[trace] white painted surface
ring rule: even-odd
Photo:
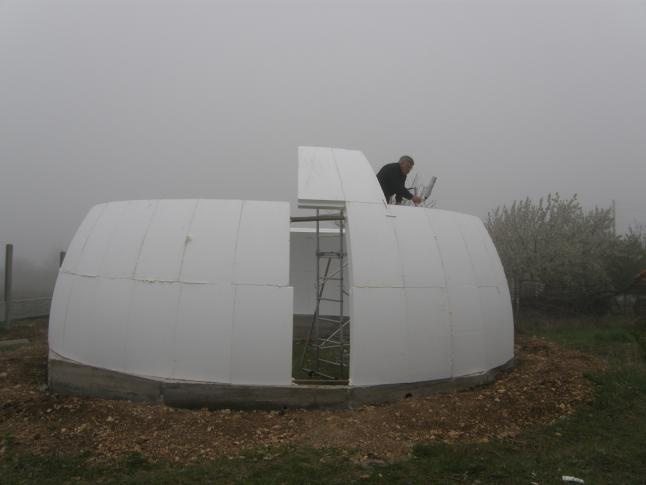
[[[113,202],[92,208],[80,227],[71,246],[71,254],[59,274],[50,317],[50,348],[59,355],[84,364],[137,375],[168,379],[245,384],[289,384],[291,380],[291,363],[293,291],[289,284],[289,204],[282,202],[195,200]]]
[[[236,250],[234,280],[235,284],[274,285],[287,286],[289,279],[289,204],[285,202],[268,202],[247,201],[243,203]]]
[[[390,218],[395,225],[398,250],[401,261],[404,283],[407,288],[419,287],[423,288],[432,287],[445,287],[444,273],[435,234],[429,224],[426,210],[413,210],[409,207],[401,206],[393,206],[388,209],[396,217]]]
[[[110,242],[102,266],[101,276],[112,278],[132,278],[150,221],[157,206],[157,201],[137,201],[113,202],[109,205],[119,205],[125,207],[122,217],[110,238]]]
[[[408,363],[408,372],[406,381],[411,382],[446,378],[451,375],[451,334],[447,293],[446,288],[425,288],[413,287],[405,289],[406,319],[406,336]]]
[[[370,164],[361,151],[324,147],[299,147],[298,154],[298,201],[300,207],[343,208],[346,202],[359,202],[379,204],[385,204],[385,200],[375,174]]]
[[[125,204],[104,204],[104,209],[101,215],[96,222],[86,241],[85,246],[79,258],[79,263],[76,270],[77,274],[92,276],[98,276],[101,272],[104,259],[111,242],[112,238],[116,231],[118,223],[122,219],[125,208]]]
[[[472,216],[439,210],[400,206],[381,207],[375,204],[347,202],[349,244],[352,263],[351,363],[350,378],[353,385],[368,385],[441,379],[481,373],[506,362],[513,357],[513,323],[506,281],[501,275],[501,265],[482,222]]]
[[[68,311],[70,297],[75,276],[60,272],[57,278],[50,308],[50,314],[48,327],[49,329],[48,341],[50,348],[57,349],[63,349],[64,329]]]
[[[350,381],[352,385],[372,385],[407,382],[409,351],[407,344],[405,295],[403,288],[367,288],[353,287],[350,294],[352,313],[350,328],[351,349],[350,356]]]
[[[172,373],[172,349],[175,329],[177,322],[179,300],[181,285],[177,283],[134,281],[129,320],[127,326],[125,341],[126,350],[125,355],[126,364],[125,368],[128,373],[156,377],[170,377]],[[87,319],[83,324],[90,326],[87,322],[94,322]]]
[[[199,200],[187,236],[187,240],[180,278],[182,282],[201,283],[228,283],[234,280],[234,266],[236,245],[242,207],[242,202],[238,200]]]
[[[51,310],[50,347],[56,353],[81,363],[138,375],[180,380],[257,385],[288,385],[291,381],[292,313],[312,313],[314,302],[314,236],[311,228],[296,229],[290,236],[288,203],[273,202],[198,200],[134,201],[103,204],[92,209],[78,230],[58,279]],[[505,363],[513,356],[513,325],[509,292],[498,256],[482,223],[474,217],[440,210],[405,207],[386,207],[383,203],[345,201],[348,220],[346,240],[351,268],[346,275],[350,284],[351,348],[350,375],[351,385],[373,385],[441,379],[479,373]],[[334,250],[338,241],[336,234],[325,234],[322,249]],[[297,302],[291,285],[297,285]]]
[[[187,240],[188,231],[197,202],[196,200],[160,200],[152,217],[140,252],[135,271],[135,279],[150,281],[178,281],[185,247]]]
[[[353,287],[403,287],[403,274],[393,221],[391,217],[387,216],[384,205],[360,203],[348,203],[347,209],[350,256],[352,260],[353,271],[351,275]]]
[[[90,339],[92,351],[91,357],[96,366],[122,372],[126,370],[126,338],[128,326],[130,319],[130,304],[135,284],[135,280],[126,280],[103,278],[99,278],[95,294],[92,316],[91,335]],[[84,322],[87,326],[88,321]]]
[[[292,362],[292,322],[293,292],[291,287],[254,286],[236,286],[231,352],[231,383],[246,385],[287,385],[291,384]]]
[[[92,232],[97,221],[105,209],[105,204],[100,204],[91,208],[89,212],[80,225],[70,243],[65,256],[62,267],[63,271],[76,272],[84,248],[87,240]]]
[[[75,276],[73,280],[71,293],[68,305],[67,315],[64,327],[62,345],[68,355],[74,360],[85,361],[92,358],[93,348],[101,343],[91,341],[92,326],[86,324],[87,320],[92,318],[92,313],[95,307],[96,292],[99,280],[96,278],[88,278]]]
[[[226,382],[230,382],[231,338],[233,327],[233,315],[235,287],[229,284],[206,285],[198,284],[182,285],[177,323],[173,343],[173,378],[184,380]]]
[[[334,149],[333,152],[342,186],[346,202],[357,202],[381,204],[385,204],[385,200],[384,196],[373,169],[369,162],[362,152],[357,150]]]
[[[335,159],[332,152],[333,148],[313,147],[298,147],[298,197],[299,201],[324,201],[337,203],[345,200],[344,194],[338,172]]]

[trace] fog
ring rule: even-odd
[[[1,1],[0,5],[0,241],[15,244],[15,296],[48,296],[54,285],[59,251],[65,249],[88,208],[99,202],[148,198],[231,198],[290,201],[295,212],[297,148],[300,144],[361,149],[376,169],[406,153],[414,156],[419,173],[439,178],[433,197],[440,208],[486,216],[488,210],[527,196],[536,198],[556,190],[566,197],[577,192],[585,206],[607,206],[616,199],[618,231],[646,219],[646,2],[623,1],[556,1],[334,2],[75,1]]]

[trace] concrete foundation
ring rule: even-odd
[[[54,392],[103,398],[163,403],[170,406],[188,408],[278,409],[291,408],[352,408],[367,404],[375,404],[391,402],[414,396],[425,396],[437,393],[471,388],[492,382],[499,372],[512,366],[513,359],[501,366],[481,374],[441,380],[373,386],[293,384],[289,386],[248,386],[200,382],[172,381],[141,377],[93,367],[77,363],[50,352],[48,381],[49,387]]]

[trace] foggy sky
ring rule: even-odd
[[[434,194],[440,208],[486,216],[488,210],[527,196],[535,198],[557,191],[566,197],[577,192],[585,206],[607,206],[616,198],[619,231],[646,218],[646,1],[494,1],[490,0],[427,2],[224,2],[116,0],[41,1],[0,1],[0,242],[15,243],[17,293],[46,296],[53,286],[59,250],[64,250],[90,206],[105,201],[152,198],[231,198],[290,201],[295,212],[297,147],[302,144],[362,149],[375,169],[408,153],[416,159],[416,171],[439,178]]]

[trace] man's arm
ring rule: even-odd
[[[396,193],[398,203],[403,198],[410,200],[416,205],[420,204],[422,201],[421,197],[414,195],[407,189],[406,190],[405,184],[406,176],[401,177],[401,174],[398,179],[399,183],[398,182],[398,187]]]
[[[404,198],[410,201],[414,196],[405,186],[406,175],[402,176],[401,172],[399,172],[396,179],[397,183],[396,194],[399,199]]]

